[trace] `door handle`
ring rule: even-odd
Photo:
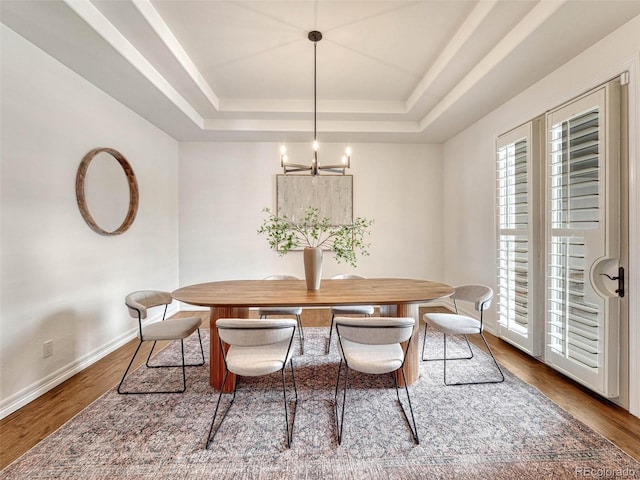
[[[625,291],[624,286],[625,288],[624,281],[625,280],[624,273],[624,269],[621,265],[618,270],[618,276],[613,277],[604,273],[599,274],[605,276],[611,280],[618,280],[618,289],[615,290],[615,293],[620,297],[624,297]]]

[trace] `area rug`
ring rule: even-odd
[[[208,385],[208,366],[188,368],[186,394],[131,396],[108,392],[0,473],[2,479],[309,479],[441,479],[640,478],[640,464],[532,388],[505,370],[505,383],[451,387],[443,386],[441,361],[421,363],[421,378],[410,388],[421,444],[416,445],[400,411],[390,376],[351,375],[342,445],[337,444],[333,404],[338,357],[334,344],[330,355],[324,355],[327,329],[306,328],[304,355],[296,354],[294,361],[299,398],[292,447],[286,448],[283,403],[279,376],[241,381],[235,402],[209,450],[204,449],[218,394]],[[179,373],[141,367],[132,375],[129,387],[154,387],[180,384]],[[493,375],[491,361],[479,351],[472,369],[458,362],[456,375]],[[160,353],[159,361],[178,361],[179,343]],[[186,351],[196,351],[196,345],[187,341]],[[428,338],[428,345],[440,345],[441,340]],[[209,333],[203,330],[203,339],[208,345]]]

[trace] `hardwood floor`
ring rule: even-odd
[[[605,398],[601,397],[537,360],[524,353],[507,343],[485,332],[485,336],[499,363],[522,380],[536,387],[546,396],[578,419],[609,440],[631,456],[640,461],[640,418],[634,416]]]
[[[137,340],[133,340],[124,346],[12,414],[0,420],[0,469],[6,466],[66,422],[100,396],[118,383],[137,345]],[[614,404],[592,393],[548,367],[490,334],[485,335],[498,361],[511,372],[526,382],[535,386],[545,395],[581,421],[608,439],[640,462],[640,420]],[[327,309],[308,309],[303,312],[302,321],[304,326],[329,326],[330,317]],[[146,349],[138,355],[140,364],[145,359],[149,347],[145,345]],[[197,312],[203,319],[208,327],[208,312]],[[193,316],[195,312],[181,312],[175,316]],[[428,309],[421,309],[421,314]]]

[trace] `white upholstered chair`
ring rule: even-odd
[[[410,317],[373,317],[365,319],[358,318],[336,317],[335,324],[338,340],[338,347],[341,358],[338,370],[334,399],[334,405],[339,445],[342,439],[349,371],[353,370],[368,374],[391,374],[394,380],[398,402],[407,423],[412,433],[415,443],[419,444],[418,433],[405,376],[404,366],[406,355],[412,336],[415,320]],[[411,417],[410,421],[399,395],[398,378],[398,371],[402,373],[404,388]],[[344,386],[341,412],[339,412],[338,392],[343,363],[345,367]]]
[[[204,353],[199,328],[201,321],[201,317],[196,317],[172,319],[165,319],[168,306],[172,303],[173,299],[170,293],[162,291],[150,290],[144,290],[129,293],[125,299],[125,303],[129,310],[131,316],[138,319],[138,328],[139,344],[117,388],[119,394],[173,393],[183,393],[186,389],[186,375],[185,366],[204,366]],[[146,366],[150,368],[167,368],[182,367],[183,384],[181,389],[165,391],[125,391],[122,387],[128,373],[144,341],[152,341],[153,344],[146,361]],[[182,361],[181,365],[150,365],[150,359],[157,342],[166,340],[180,340],[181,344]],[[199,340],[202,361],[195,364],[185,364],[184,349],[184,339],[197,331]],[[148,309],[164,305],[164,312],[161,321],[143,325],[143,320],[147,319]]]
[[[251,319],[229,318],[216,321],[225,368],[222,385],[225,384],[228,374],[232,373],[237,376],[231,400],[218,425],[214,428],[223,393],[221,389],[209,432],[206,449],[208,449],[215,437],[235,399],[239,381],[241,376],[257,377],[279,372],[281,373],[285,412],[286,436],[287,447],[291,446],[297,403],[297,393],[292,356],[292,345],[296,327],[296,320],[288,318],[280,319]],[[288,363],[290,366],[295,399],[292,414],[291,427],[289,423],[287,393],[285,377],[285,369]]]
[[[371,305],[346,305],[342,306],[331,306],[331,322],[328,342],[326,348],[327,355],[330,351],[330,350],[335,317],[340,316],[363,315],[366,317],[370,317],[374,314],[375,308]],[[363,279],[363,276],[354,274],[344,274],[333,276],[332,279]]]
[[[293,307],[260,307],[258,310],[258,316],[263,319],[269,316],[276,316],[278,317],[291,315],[295,317],[297,321],[300,344],[300,352],[304,354],[304,333],[301,321],[302,307],[295,306]],[[297,277],[292,275],[271,275],[264,278],[264,280],[301,280]]]
[[[455,313],[426,313],[423,317],[425,324],[425,332],[422,355],[423,361],[444,361],[444,384],[449,385],[461,385],[491,383],[499,383],[504,381],[504,376],[483,334],[483,313],[491,304],[493,297],[492,289],[483,285],[464,285],[455,288],[455,292],[452,297],[455,308]],[[455,360],[471,360],[474,355],[472,347],[467,337],[469,335],[479,335],[482,339],[499,375],[494,379],[487,379],[469,382],[448,382],[447,377],[447,362]],[[425,347],[427,340],[427,331],[429,327],[443,334],[443,358],[425,358]],[[461,357],[447,357],[447,335],[462,335],[466,341],[469,351],[469,355]],[[457,307],[460,301],[472,303],[475,310],[481,314],[479,319],[460,314]]]

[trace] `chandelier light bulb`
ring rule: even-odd
[[[345,154],[347,157],[351,156],[352,151],[351,148],[352,147],[347,146],[345,150]]]
[[[287,150],[286,146],[285,145],[281,145],[280,150],[281,155],[285,155]]]
[[[314,140],[313,145],[313,149],[316,153],[318,151],[319,145],[317,141],[318,140]]]

